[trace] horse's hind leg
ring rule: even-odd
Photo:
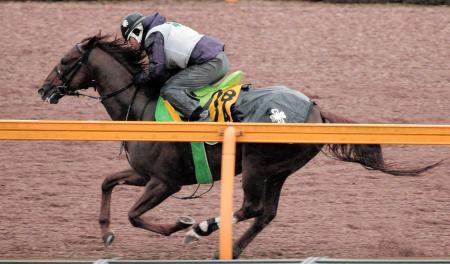
[[[264,202],[265,196],[266,180],[274,175],[281,175],[279,170],[284,170],[283,174],[289,175],[303,165],[298,165],[300,162],[298,153],[299,149],[298,145],[264,144],[252,144],[241,147],[244,153],[242,177],[242,186],[244,193],[244,199],[241,208],[234,213],[233,223],[235,223],[247,220],[261,215],[264,211],[265,204]],[[185,243],[189,243],[198,239],[202,236],[207,236],[219,229],[220,218],[211,218],[196,225],[186,234]],[[282,155],[276,155],[276,153],[290,153],[294,154],[293,158],[286,158]]]
[[[265,182],[264,178],[267,174],[264,170],[264,166],[246,166],[246,164],[253,163],[250,158],[244,161],[242,175],[242,186],[245,195],[241,209],[240,209],[234,213],[233,222],[235,223],[252,218],[262,213],[264,206],[263,202],[264,196]],[[190,243],[197,240],[202,236],[208,236],[219,229],[220,221],[220,217],[211,218],[195,225],[190,231],[186,233],[185,243]]]
[[[279,199],[282,187],[286,179],[290,174],[290,172],[285,172],[273,176],[269,178],[266,182],[265,188],[264,203],[264,209],[262,213],[256,217],[254,222],[249,228],[238,240],[233,247],[233,258],[238,258],[241,253],[258,234],[275,218],[277,212]]]
[[[245,191],[244,187],[244,202],[242,208],[235,213],[235,218],[234,220],[238,222],[250,219],[256,217],[255,222],[250,227],[239,239],[233,246],[233,258],[238,258],[241,253],[256,236],[275,218],[278,206],[278,202],[282,187],[286,179],[291,173],[290,171],[285,171],[274,175],[263,181],[265,183],[260,190]],[[256,201],[252,199],[257,198]],[[252,196],[254,198],[248,198]],[[217,259],[218,255],[215,256]],[[253,200],[253,202],[249,201]]]
[[[271,164],[263,163],[259,165],[265,168],[265,172],[272,176],[268,177],[265,184],[264,199],[264,208],[263,213],[257,216],[253,224],[248,229],[239,239],[234,245],[233,250],[233,257],[237,258],[242,252],[257,235],[275,218],[277,211],[280,194],[284,183],[287,177],[302,167],[315,157],[319,151],[318,146],[307,144],[296,144],[282,145],[280,144],[278,148],[271,153],[283,153],[286,160],[279,160]],[[245,197],[248,193],[244,193]]]
[[[144,193],[135,204],[129,212],[128,216],[131,223],[134,227],[142,228],[162,235],[168,236],[173,233],[189,227],[194,224],[193,220],[187,217],[180,217],[175,224],[155,224],[141,218],[142,215],[158,205],[171,195],[182,188],[179,186],[171,186],[155,177],[151,177],[150,180],[145,187]]]
[[[102,236],[103,241],[106,246],[111,245],[114,239],[113,233],[109,230],[110,220],[111,197],[113,188],[118,185],[122,184],[127,185],[144,186],[148,179],[141,176],[134,171],[130,169],[116,173],[106,177],[102,185],[102,191],[101,206],[99,220]]]

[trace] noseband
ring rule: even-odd
[[[124,87],[118,90],[102,96],[98,97],[82,94],[75,90],[70,87],[71,82],[77,73],[83,65],[87,67],[88,71],[90,71],[89,67],[88,67],[87,63],[90,53],[92,49],[86,51],[82,49],[81,43],[74,45],[78,51],[81,55],[65,74],[61,70],[59,66],[57,67],[56,72],[58,77],[62,84],[56,87],[61,96],[84,96],[95,99],[99,100],[101,102],[118,94],[119,94],[128,89],[133,85],[133,81]],[[88,86],[88,87],[92,87],[96,90],[96,81],[92,79]],[[63,75],[69,75],[68,79]]]

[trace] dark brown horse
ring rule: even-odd
[[[237,144],[236,174],[242,173],[242,186],[244,193],[242,207],[234,215],[235,223],[255,217],[254,222],[249,228],[234,244],[234,257],[238,257],[248,245],[275,217],[281,190],[286,178],[301,168],[319,153],[322,149],[338,160],[358,163],[366,168],[394,175],[417,175],[437,165],[438,163],[417,169],[401,170],[394,169],[384,163],[380,145],[355,145],[341,144],[329,145],[303,144]],[[144,67],[141,54],[131,49],[120,40],[109,41],[105,37],[96,36],[83,40],[68,52],[49,74],[39,92],[42,99],[55,104],[64,95],[77,95],[79,90],[94,87],[98,92],[102,103],[113,120],[154,120],[155,105],[159,94],[158,89],[138,89],[131,84],[133,75]],[[194,225],[192,218],[180,217],[174,224],[160,224],[147,220],[143,220],[141,216],[181,189],[182,185],[191,185],[196,183],[190,145],[186,143],[154,142],[124,142],[131,169],[110,175],[103,181],[101,208],[99,220],[104,243],[109,246],[115,237],[109,228],[110,222],[110,201],[113,188],[119,184],[144,186],[144,193],[130,210],[128,215],[132,225],[166,236],[191,226],[194,226],[187,234],[187,242],[210,234],[219,228],[219,218],[213,218]],[[221,143],[213,146],[205,145],[213,178],[217,181],[220,177]],[[335,122],[348,122],[343,119],[322,111],[315,105],[306,121],[312,123]]]

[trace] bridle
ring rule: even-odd
[[[87,61],[90,54],[90,49],[86,52],[81,48],[81,44],[77,44],[76,47],[81,55],[75,62],[67,71],[64,75],[60,67],[61,63],[56,69],[56,73],[58,77],[62,84],[56,87],[61,95],[78,96],[77,91],[72,89],[71,89],[70,85],[73,79],[77,73],[83,65],[87,67]],[[96,81],[92,80],[88,87],[95,87],[95,82]],[[69,77],[65,78],[67,74]]]
[[[86,50],[88,51],[83,50],[81,43],[75,45],[77,50],[81,55],[69,69],[64,74],[59,66],[56,69],[56,73],[58,77],[62,84],[56,87],[56,88],[60,96],[84,96],[98,100],[102,102],[107,99],[115,96],[132,87],[133,82],[120,89],[105,95],[97,97],[84,94],[78,92],[78,91],[71,88],[70,85],[73,79],[82,66],[85,66],[88,70],[88,72],[92,72],[91,71],[87,63],[90,53],[92,49]],[[87,87],[93,87],[95,90],[97,85],[95,80],[91,80]],[[69,76],[66,78],[67,74]]]

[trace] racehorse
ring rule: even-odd
[[[419,168],[411,169],[396,169],[384,162],[381,146],[376,144],[267,144],[248,143],[236,145],[236,174],[242,173],[242,185],[244,196],[242,207],[234,213],[234,223],[254,218],[256,220],[235,243],[233,257],[237,258],[255,237],[275,218],[281,190],[287,177],[303,167],[321,151],[327,152],[329,156],[343,161],[359,163],[365,168],[393,175],[418,175],[438,165],[439,162]],[[49,74],[38,92],[44,101],[55,104],[65,95],[79,95],[79,90],[94,87],[112,120],[139,120],[154,121],[155,106],[159,93],[158,89],[139,89],[132,84],[133,76],[145,67],[142,53],[131,48],[121,39],[110,40],[107,36],[96,35],[85,39],[69,50]],[[167,236],[175,232],[192,227],[187,234],[188,241],[202,236],[206,236],[219,229],[219,218],[212,218],[197,224],[190,217],[181,217],[173,224],[160,224],[140,218],[143,214],[152,209],[169,197],[180,190],[183,185],[191,185],[196,183],[194,167],[189,143],[153,142],[124,142],[131,169],[119,172],[106,177],[102,185],[102,197],[99,221],[104,244],[108,246],[112,244],[115,235],[110,231],[110,202],[113,188],[118,185],[144,186],[145,191],[128,213],[129,220],[133,226]],[[350,121],[319,109],[318,105],[314,105],[306,121],[310,123],[345,123]],[[205,146],[214,182],[220,179],[221,144]]]

